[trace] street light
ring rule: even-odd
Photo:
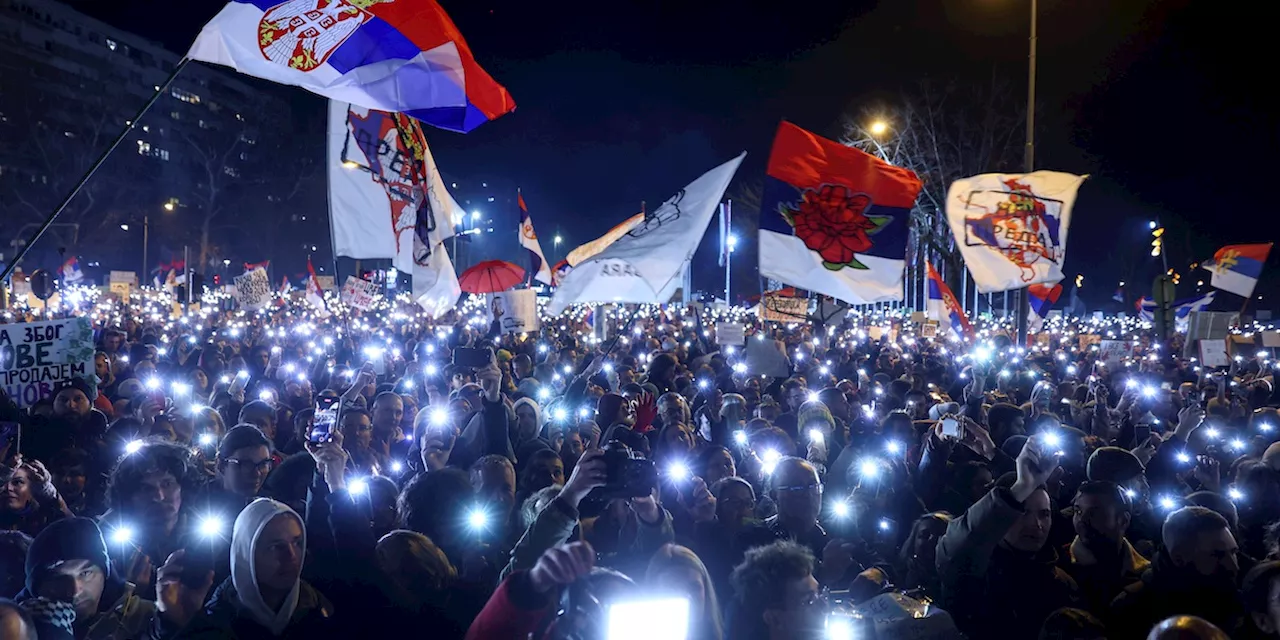
[[[738,240],[737,239],[736,235],[729,235],[726,240],[727,246],[730,253],[734,252]]]
[[[163,208],[167,211],[171,212],[173,211],[175,207],[173,202],[167,202],[163,204]]]
[[[872,123],[869,128],[870,133],[875,136],[880,136],[885,134],[889,128],[888,124],[882,120],[877,120]]]
[[[473,221],[478,221],[481,217],[481,212],[478,210],[474,210],[470,213]]]
[[[127,232],[129,231],[129,225],[127,224],[121,224],[120,227],[121,230]]]
[[[554,238],[554,244],[558,246],[562,241],[562,237],[560,235],[556,235]]]

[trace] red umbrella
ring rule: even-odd
[[[460,287],[463,291],[476,294],[501,292],[512,288],[525,280],[526,273],[524,269],[514,264],[498,260],[491,260],[478,263],[461,274],[458,279]]]

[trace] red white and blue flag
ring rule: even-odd
[[[255,270],[253,269],[261,268],[265,270],[269,268],[270,260],[266,260],[258,263],[244,263],[244,270],[246,273]]]
[[[549,285],[553,284],[553,276],[549,265],[544,255],[533,227],[531,218],[522,195],[518,190],[517,197],[517,202],[520,212],[519,227],[518,231],[520,244],[529,252],[531,268],[527,271],[536,280]]]
[[[72,283],[81,281],[84,277],[79,265],[77,257],[72,257],[63,264],[60,270],[63,283]]]
[[[302,88],[326,97],[370,109],[403,113],[433,126],[465,133],[516,108],[507,90],[493,80],[477,63],[463,37],[442,7],[434,0],[232,0],[202,29],[186,58],[232,67],[244,74]]]
[[[784,121],[776,134],[768,164],[763,194],[759,253],[760,276],[857,304],[903,299],[903,279],[910,212],[923,183],[913,172],[890,164],[864,152],[821,137]]]
[[[928,317],[950,327],[959,337],[973,337],[973,329],[968,319],[953,293],[931,264],[927,264],[928,288],[928,296],[926,308]]]
[[[1050,282],[1052,283],[1035,284],[1027,287],[1027,291],[1031,315],[1028,319],[1028,331],[1032,333],[1039,333],[1043,326],[1043,322],[1049,312],[1059,299],[1063,291],[1063,287],[1060,282]]]
[[[1201,265],[1212,272],[1211,286],[1248,298],[1252,294],[1272,247],[1272,243],[1260,243],[1258,244],[1247,244],[1227,245],[1216,252],[1213,259]]]

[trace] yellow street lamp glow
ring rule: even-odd
[[[173,211],[174,209],[174,204],[171,202],[166,202],[163,206],[166,211]]]
[[[881,120],[877,120],[870,125],[869,130],[872,135],[879,136],[885,134],[888,130],[888,124]]]

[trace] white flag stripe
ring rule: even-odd
[[[1212,272],[1211,285],[1216,288],[1248,298],[1251,296],[1257,283],[1257,279],[1248,276],[1228,269],[1214,267],[1207,267]]]
[[[759,250],[761,255],[769,258],[760,260],[760,276],[836,298],[852,304],[903,300],[903,261],[860,254],[857,259],[869,269],[844,268],[839,271],[827,270],[818,254],[807,247],[802,240],[794,236],[761,230]]]

